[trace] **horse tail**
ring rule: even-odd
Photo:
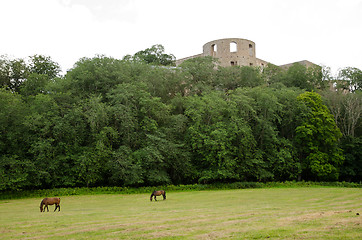
[[[166,191],[164,191],[164,195],[163,196],[165,200],[166,198]]]

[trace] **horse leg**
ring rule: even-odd
[[[47,204],[44,209],[45,212],[45,208],[47,208],[47,212],[49,212],[49,209]]]
[[[55,206],[55,208],[54,213],[58,207],[57,203]]]
[[[154,198],[156,202],[157,201],[156,196],[155,194]]]

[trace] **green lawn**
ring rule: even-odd
[[[362,216],[356,213],[362,214],[362,190],[358,188],[343,188],[314,187],[310,188],[282,188],[231,190],[180,192],[167,192],[167,200],[163,201],[161,196],[158,202],[150,202],[149,198],[150,194],[114,195],[61,196],[61,212],[53,212],[54,206],[49,207],[50,212],[40,213],[39,206],[41,199],[0,200],[0,239],[135,239],[148,239],[152,238],[163,239],[270,239],[362,239]]]

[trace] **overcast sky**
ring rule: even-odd
[[[362,0],[132,0],[0,0],[1,19],[0,54],[18,58],[25,58],[31,55],[38,54],[50,56],[54,61],[59,63],[64,71],[71,68],[76,61],[83,57],[94,57],[97,53],[120,59],[124,56],[150,47],[155,44],[162,44],[168,54],[174,54],[177,59],[201,53],[203,44],[210,41],[223,38],[244,38],[256,42],[256,57],[278,65],[304,60],[331,67],[333,71],[348,66],[356,67],[362,69]]]

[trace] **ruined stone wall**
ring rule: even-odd
[[[203,53],[189,57],[177,60],[176,65],[180,64],[184,61],[191,58],[203,56],[211,56],[217,58],[219,62],[219,65],[224,67],[231,66],[267,66],[268,62],[256,58],[255,43],[252,41],[246,39],[234,38],[225,38],[227,39],[222,39],[211,41],[203,45]]]
[[[206,56],[211,56],[217,58],[220,66],[226,67],[231,66],[254,66],[263,68],[267,66],[269,62],[256,58],[255,42],[246,39],[236,38],[227,38],[211,41],[203,45],[203,53],[189,57],[177,60],[176,63],[177,66],[186,60],[197,57]],[[315,64],[306,60],[297,62],[307,67],[319,66]],[[295,63],[289,63],[291,64],[280,65],[283,69],[287,69]]]
[[[204,44],[203,49],[203,56],[212,56],[218,59],[220,63],[220,66],[226,67],[235,65],[242,66],[255,66],[256,64],[255,47],[255,43],[249,40],[236,38],[229,38],[225,39],[215,40]]]

